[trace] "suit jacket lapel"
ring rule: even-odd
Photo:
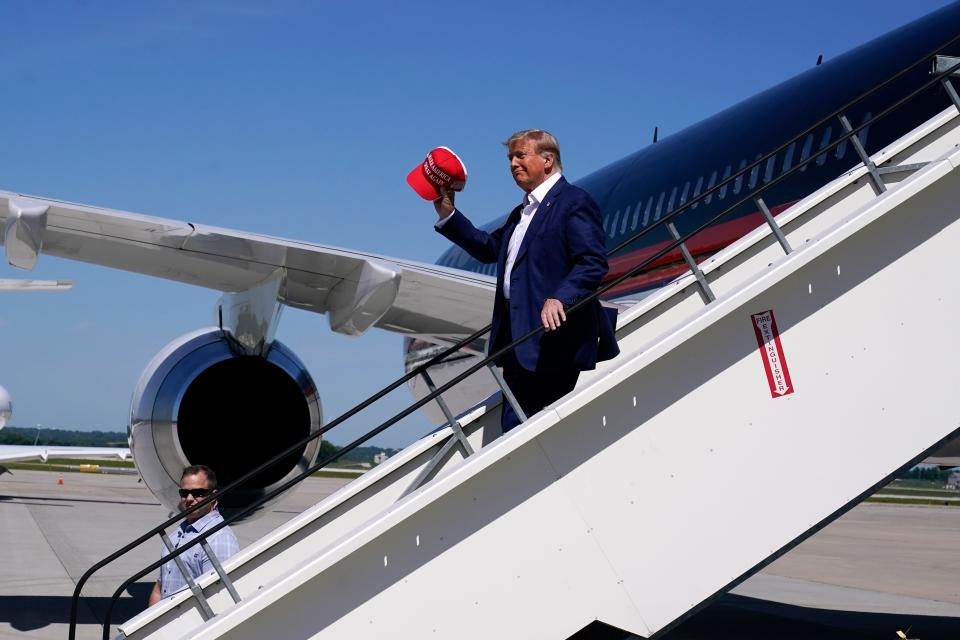
[[[542,230],[548,218],[552,213],[555,199],[559,196],[567,183],[565,179],[561,176],[555,185],[549,190],[537,209],[524,236],[523,241],[520,247],[514,264],[519,263],[525,256],[528,248],[531,242]]]

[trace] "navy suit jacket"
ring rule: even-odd
[[[482,263],[497,263],[498,278],[489,347],[491,353],[508,344],[505,335],[516,339],[542,325],[540,315],[545,299],[554,298],[569,307],[597,290],[608,269],[604,234],[599,208],[589,194],[560,177],[541,202],[527,230],[512,269],[509,301],[503,297],[503,280],[509,241],[521,215],[522,204],[513,210],[502,227],[490,233],[478,229],[458,210],[437,230]],[[541,333],[518,345],[515,354],[522,368],[533,371],[589,370],[595,368],[596,362],[612,358],[619,352],[614,335],[616,310],[605,310],[596,300],[567,316],[567,321],[557,330]],[[504,331],[505,305],[509,305],[510,332]]]

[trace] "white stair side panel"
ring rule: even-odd
[[[770,555],[836,512],[960,426],[960,410],[952,400],[956,388],[949,362],[939,354],[960,354],[960,337],[954,329],[960,316],[960,297],[952,286],[922,285],[949,267],[960,236],[960,178],[954,174],[921,193],[679,346],[626,384],[604,393],[604,401],[586,404],[540,438],[557,472],[584,476],[583,481],[565,478],[575,501],[652,629],[660,630],[699,603],[770,559]],[[796,393],[771,399],[749,315],[774,308]],[[584,433],[562,427],[573,423],[587,427],[604,450],[586,461],[574,457]],[[596,486],[605,487],[604,501],[597,501]]]
[[[509,637],[566,638],[590,621],[582,591],[587,585],[595,598],[603,601],[607,615],[620,610],[618,617],[632,616],[635,627],[643,624],[584,523],[555,484],[555,474],[534,442],[502,459],[482,483],[462,483],[365,545],[362,553],[352,553],[301,584],[280,601],[257,598],[250,605],[267,607],[235,627],[229,613],[207,625],[197,637],[266,638],[282,624],[284,638],[343,638],[376,637],[489,639],[493,630],[499,629]],[[524,618],[538,629],[532,635],[522,622]]]

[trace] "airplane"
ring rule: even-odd
[[[126,448],[30,445],[0,445],[0,474],[10,471],[1,463],[8,462],[39,460],[46,463],[49,458],[63,457],[89,459],[113,459],[126,460],[131,457],[130,450]],[[13,411],[11,395],[4,387],[0,386],[0,431],[9,424]]]
[[[0,445],[0,463],[7,462],[38,460],[45,462],[52,457],[65,457],[89,459],[115,459],[126,460],[131,456],[128,448],[56,446]],[[36,280],[0,279],[0,291],[62,291],[72,289],[73,283],[67,280]],[[11,394],[0,385],[0,431],[9,424],[13,411]],[[10,471],[0,464],[0,474]]]
[[[166,507],[175,509],[177,470],[194,459],[216,466],[224,483],[320,427],[319,392],[297,355],[273,338],[284,305],[327,315],[332,331],[359,337],[373,326],[403,335],[407,370],[441,348],[488,324],[497,280],[492,265],[479,265],[459,249],[451,248],[433,265],[353,250],[143,215],[0,190],[6,259],[13,266],[31,270],[42,253],[187,283],[223,292],[215,307],[216,324],[174,339],[148,364],[134,392],[130,423],[131,448],[145,483]],[[600,205],[610,249],[655,223],[894,74],[929,54],[929,64],[916,67],[845,114],[846,122],[830,120],[750,172],[700,200],[674,222],[681,235],[808,158],[817,158],[800,172],[764,193],[764,201],[774,215],[861,162],[851,142],[824,151],[849,126],[862,128],[858,138],[870,155],[952,104],[944,88],[937,85],[883,119],[874,119],[893,101],[929,79],[934,54],[960,57],[960,3],[954,3],[809,70],[692,126],[618,160],[574,182],[589,192]],[[687,245],[695,260],[702,261],[765,221],[753,202],[696,235]],[[679,251],[673,250],[608,294],[612,301],[628,305],[687,271]],[[310,465],[319,446],[317,440],[273,470],[252,480],[224,506],[241,506]],[[610,257],[610,278],[616,277],[663,248],[673,239],[660,227]],[[461,371],[486,348],[480,340],[471,349],[430,371],[438,384]],[[495,388],[479,374],[460,399],[444,397],[455,413],[488,396]],[[423,394],[426,383],[416,380],[410,385],[415,397]],[[226,432],[232,433],[231,448],[219,446]],[[491,229],[503,223],[500,217],[485,226]]]

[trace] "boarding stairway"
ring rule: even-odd
[[[947,80],[959,64],[930,80],[943,83],[953,104],[919,127],[773,218],[762,199],[762,189],[750,194],[768,222],[698,265],[689,257],[690,272],[621,313],[617,329],[622,355],[583,376],[576,390],[503,437],[499,434],[499,393],[402,451],[198,579],[194,591],[185,590],[119,626],[125,638],[567,638],[596,619],[644,638],[662,632],[773,561],[959,432],[951,361],[960,351],[960,294],[951,284],[952,257],[960,239],[960,101]],[[848,134],[822,153],[847,140],[861,151],[856,130],[839,114]],[[776,150],[743,169],[742,176],[767,160]]]

